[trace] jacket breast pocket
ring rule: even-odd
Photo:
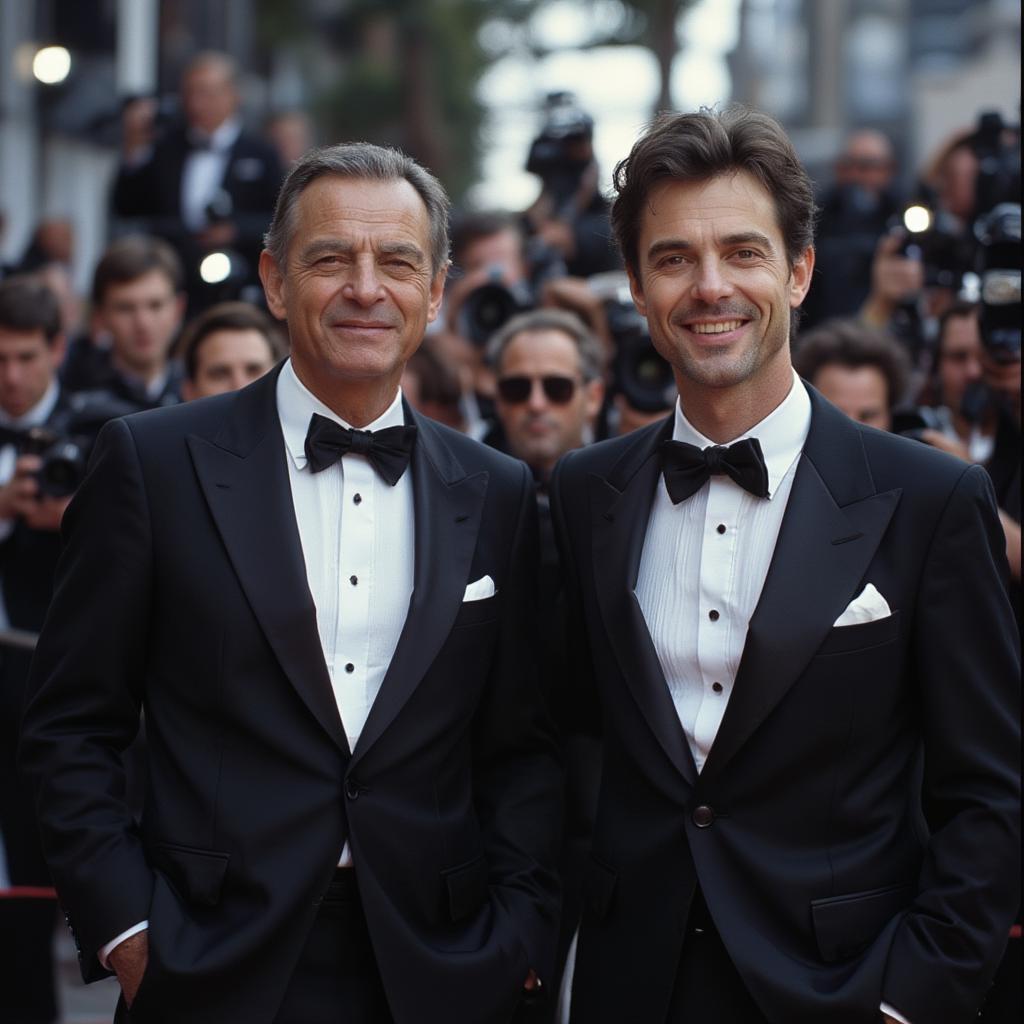
[[[895,639],[899,635],[900,613],[897,609],[890,615],[874,621],[847,626],[833,627],[816,653],[817,657],[855,652],[878,646]]]
[[[495,620],[498,614],[498,595],[497,594],[479,600],[463,602],[453,623],[453,628],[487,622]]]
[[[853,957],[868,947],[885,927],[888,922],[910,905],[916,892],[913,883],[903,883],[872,890],[819,899],[811,901],[811,914],[819,952],[824,962],[829,963]]]
[[[488,869],[485,857],[481,855],[468,862],[441,872],[444,881],[450,919],[454,923],[473,918],[486,901],[488,893]]]
[[[230,854],[158,841],[153,848],[151,858],[153,866],[164,874],[182,899],[199,906],[216,906],[220,901],[225,876],[230,859]]]

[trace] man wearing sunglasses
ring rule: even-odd
[[[592,441],[593,426],[603,400],[602,355],[599,342],[575,314],[559,310],[539,309],[511,318],[489,342],[488,356],[497,378],[496,410],[503,432],[505,450],[528,464],[540,489],[544,492],[553,467],[561,456]]]

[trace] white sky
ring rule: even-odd
[[[615,24],[619,5],[612,0],[587,5],[579,0],[550,0],[534,18],[531,28],[547,47],[565,47],[536,62],[528,55],[512,55],[495,62],[483,78],[479,95],[490,111],[484,139],[488,145],[483,164],[483,180],[470,193],[470,202],[477,208],[523,209],[532,202],[538,192],[538,179],[523,170],[529,146],[541,126],[540,106],[546,93],[563,90],[574,91],[582,107],[595,119],[595,148],[605,191],[609,188],[612,168],[627,152],[650,117],[658,89],[657,68],[653,55],[643,47],[605,47],[586,50],[576,49],[602,27]],[[730,82],[724,57],[737,41],[739,0],[701,0],[679,20],[681,49],[672,69],[672,90],[675,107],[685,110],[729,100]],[[484,43],[491,31],[497,40],[504,38],[501,26],[485,30]]]

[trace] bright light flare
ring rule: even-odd
[[[201,279],[207,284],[218,284],[228,279],[231,273],[231,260],[225,252],[212,252],[202,259],[199,270]]]
[[[40,83],[48,85],[55,85],[64,81],[69,75],[71,68],[71,56],[68,50],[61,46],[48,46],[40,49],[35,53],[32,63],[32,71],[34,76]]]
[[[930,210],[925,207],[918,205],[914,205],[907,208],[904,213],[903,218],[904,224],[907,230],[913,233],[920,233],[926,231],[931,227],[933,220],[933,216]]]

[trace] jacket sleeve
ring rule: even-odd
[[[930,833],[916,898],[896,932],[889,956],[881,997],[911,1021],[941,1024],[972,1020],[997,968],[1019,900],[1020,846],[1020,663],[1016,624],[1006,596],[1004,543],[990,483],[982,468],[967,468],[950,494],[926,553],[914,626],[914,679],[921,704],[924,756],[923,806]]]
[[[560,891],[554,868],[561,822],[561,769],[554,734],[539,685],[537,666],[536,608],[537,520],[536,501],[528,471],[523,465],[514,538],[507,554],[507,567],[501,592],[499,637],[487,693],[476,713],[474,743],[474,797],[483,833],[492,891],[517,925],[530,965],[543,980],[553,977]]]
[[[138,733],[151,605],[151,525],[139,462],[130,428],[122,421],[111,421],[100,434],[87,476],[65,515],[55,591],[34,658],[24,709],[20,747],[20,770],[34,794],[44,852],[79,951],[83,976],[90,981],[104,974],[97,958],[97,949],[148,915],[153,880],[126,796],[125,751]]]

